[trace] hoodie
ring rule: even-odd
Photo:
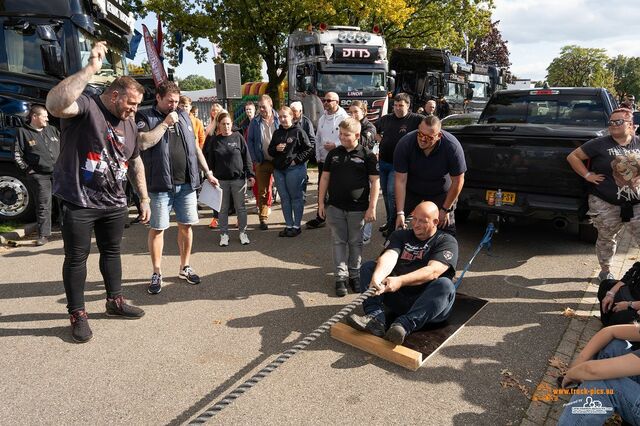
[[[295,123],[287,129],[281,126],[273,134],[268,150],[269,154],[273,157],[273,164],[275,169],[284,170],[290,166],[304,163],[310,158],[313,152],[313,147],[309,140],[307,134],[302,128],[299,123]],[[276,146],[281,143],[286,143],[286,148],[281,152],[277,151]]]

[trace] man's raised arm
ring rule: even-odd
[[[76,101],[80,96],[93,75],[101,69],[103,60],[106,56],[107,50],[106,42],[102,41],[96,43],[93,47],[90,54],[88,64],[78,72],[68,77],[52,88],[47,96],[46,103],[47,110],[54,116],[60,118],[70,118],[76,116],[79,112],[79,108]]]

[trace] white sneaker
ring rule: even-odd
[[[250,244],[250,241],[247,234],[244,232],[243,232],[239,234],[239,238],[242,245],[246,245]],[[227,240],[228,242],[228,238],[227,236]]]
[[[218,244],[222,247],[225,247],[229,245],[229,238],[228,234],[221,234],[220,239],[220,243]]]

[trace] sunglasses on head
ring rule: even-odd
[[[614,120],[609,120],[608,122],[608,126],[617,127],[622,125],[627,122],[632,122],[630,120],[618,119]]]

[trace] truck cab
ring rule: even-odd
[[[367,106],[368,111],[367,118],[372,122],[388,111],[387,74],[388,69],[386,44],[381,34],[361,31],[359,27],[335,26],[326,26],[322,24],[316,29],[294,31],[289,37],[288,44],[289,101],[302,101],[305,115],[316,125],[319,118],[324,113],[321,100],[327,92],[334,92],[339,95],[341,107],[347,109],[351,102],[355,100],[363,101]]]
[[[78,71],[88,63],[92,46],[98,41],[106,40],[109,50],[101,72],[94,76],[87,90],[97,94],[117,76],[126,74],[127,69],[125,56],[135,19],[123,9],[122,0],[3,0],[0,5],[0,220],[28,220],[33,218],[35,205],[30,182],[14,163],[15,136],[17,128],[23,125],[29,107],[33,104],[44,104],[49,90],[64,78]],[[52,119],[51,124],[58,125],[57,121]]]

